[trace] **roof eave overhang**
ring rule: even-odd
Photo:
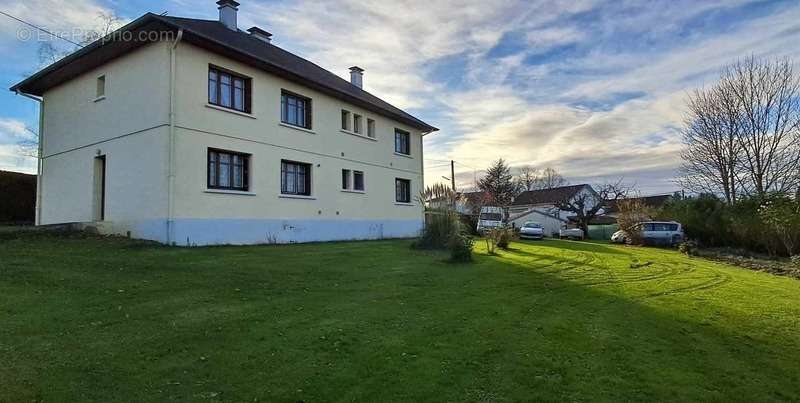
[[[175,29],[154,18],[152,14],[146,14],[124,26],[107,37],[101,38],[55,62],[15,85],[10,88],[11,92],[40,96],[47,90],[76,77],[92,69],[100,66],[137,48],[145,45],[154,41],[149,35],[145,35],[143,41],[137,33],[157,30],[163,32]],[[130,32],[129,38],[119,33]]]
[[[425,135],[440,130],[415,118],[411,119],[329,87],[304,78],[282,67],[263,60],[252,54],[230,47],[213,38],[182,27],[150,12],[115,31],[112,38],[102,38],[82,48],[45,68],[10,88],[11,92],[42,96],[45,91],[118,57],[158,39],[150,35],[144,35],[145,40],[137,40],[141,37],[136,32],[156,31],[163,32],[175,32],[184,28],[183,41],[258,68],[267,72],[365,108],[403,123],[420,130]],[[131,32],[130,40],[126,40],[120,33]]]

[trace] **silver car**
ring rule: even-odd
[[[535,239],[539,240],[543,239],[544,230],[541,224],[534,222],[525,222],[520,229],[519,234],[520,238]]]
[[[684,241],[685,237],[681,224],[673,221],[669,222],[662,222],[653,221],[649,222],[644,222],[637,224],[636,229],[641,232],[643,239],[646,244],[657,245],[665,245],[672,246]],[[611,235],[611,241],[615,243],[630,243],[631,239],[625,231],[620,230]]]

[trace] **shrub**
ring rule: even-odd
[[[800,251],[800,203],[785,196],[767,196],[763,198],[744,198],[737,201],[735,205],[728,205],[712,195],[701,195],[701,197],[670,201],[658,215],[659,219],[678,221],[682,224],[688,238],[696,240],[698,245],[704,247],[726,247],[744,249],[758,253],[765,253],[771,256],[790,256]]]
[[[641,227],[637,224],[649,220],[652,215],[652,209],[647,206],[642,199],[626,199],[618,202],[619,214],[617,219],[620,229],[624,231],[628,240],[631,244],[638,245],[644,244],[644,239]]]
[[[502,249],[508,249],[509,244],[513,236],[513,230],[509,228],[501,228],[499,232],[497,240],[497,246]]]
[[[495,254],[495,247],[499,247],[502,249],[507,249],[511,241],[514,237],[514,230],[509,227],[499,227],[490,229],[485,232],[485,238],[487,245],[487,250],[488,254],[493,255]]]
[[[697,251],[698,247],[696,242],[692,241],[687,241],[680,244],[679,243],[678,249],[680,252],[688,256],[693,256],[697,254]]]
[[[472,237],[466,234],[458,233],[451,237],[448,243],[448,248],[450,252],[451,261],[456,262],[468,262],[472,260],[472,252],[474,244],[474,241]]]
[[[448,243],[453,236],[462,232],[462,226],[456,213],[450,210],[433,211],[426,214],[425,225],[419,240],[414,243],[415,248],[428,249],[448,249]]]

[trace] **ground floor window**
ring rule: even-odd
[[[249,187],[249,154],[235,152],[215,149],[208,149],[207,158],[207,187],[213,189],[223,189],[243,191],[247,191]]]
[[[411,180],[396,178],[395,182],[396,198],[396,202],[405,203],[411,203]]]
[[[281,193],[291,195],[302,195],[309,196],[311,193],[311,164],[292,161],[281,160]]]
[[[354,171],[353,174],[353,186],[354,190],[360,191],[364,191],[365,190],[364,183],[364,173],[361,171]]]
[[[343,169],[342,172],[342,189],[347,190],[364,191],[365,188],[364,183],[364,171],[357,171],[353,170]]]

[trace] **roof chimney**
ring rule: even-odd
[[[219,21],[231,30],[238,31],[237,18],[237,14],[239,3],[234,0],[220,0],[217,1],[219,12]]]
[[[270,43],[272,34],[266,31],[254,26],[255,27],[252,27],[247,30],[250,34],[251,36],[255,38],[263,41],[267,43]]]
[[[363,88],[363,74],[364,70],[357,66],[354,66],[350,68],[351,85],[352,84],[360,88]]]

